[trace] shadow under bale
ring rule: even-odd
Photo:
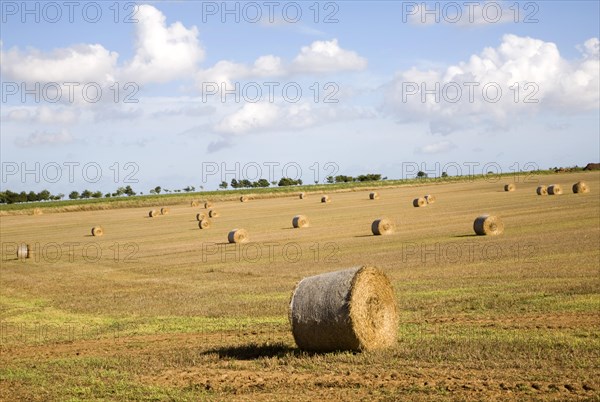
[[[253,360],[262,358],[279,357],[283,357],[287,355],[294,355],[305,354],[299,350],[286,345],[280,342],[275,343],[262,343],[264,344],[251,343],[244,345],[222,347],[208,350],[202,353],[202,355],[212,354],[216,354],[221,358],[230,358],[240,360]]]

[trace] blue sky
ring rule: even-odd
[[[373,172],[392,178],[411,177],[415,165],[438,176],[445,166],[461,166],[464,175],[472,165],[476,172],[599,162],[599,1],[481,2],[473,6],[470,20],[467,2],[274,2],[274,20],[269,21],[269,3],[228,2],[229,8],[239,7],[239,23],[235,14],[220,15],[222,2],[193,1],[137,3],[135,10],[124,2],[78,2],[70,22],[67,7],[57,1],[61,18],[43,2],[27,2],[33,13],[23,15],[22,2],[2,2],[1,42],[2,101],[1,124],[2,189],[49,191],[56,193],[87,188],[109,191],[126,184],[143,193],[157,185],[173,189],[190,185],[214,189],[222,179],[279,179],[285,172],[310,183],[331,173],[354,175]],[[95,104],[81,96],[81,87],[101,88],[103,94]],[[37,86],[48,89],[36,103],[32,94],[22,99],[22,89]],[[244,14],[244,6],[249,13],[259,9],[263,18],[256,22],[247,21],[255,14]],[[302,90],[302,96],[284,95],[283,88]],[[96,3],[101,5],[102,16],[92,23]],[[138,22],[123,23],[128,11]],[[439,20],[423,11],[437,9]],[[77,88],[71,101],[67,96],[69,88]],[[221,89],[233,90],[223,101]],[[338,22],[323,22],[328,13]],[[56,87],[63,92],[53,103]],[[57,164],[62,170],[59,179],[54,171]],[[256,87],[264,93],[256,102]],[[293,23],[296,8],[303,12]],[[138,103],[124,102],[127,94]],[[115,23],[115,4],[121,9]],[[237,82],[239,101],[233,96]]]

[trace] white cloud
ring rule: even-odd
[[[54,82],[58,83],[69,82],[95,82],[102,83],[114,80],[114,71],[118,56],[117,52],[111,52],[99,44],[81,44],[66,48],[56,49],[47,53],[34,49],[30,49],[21,52],[18,48],[12,48],[6,52],[2,51],[0,55],[2,72],[6,78],[31,83],[37,82],[42,83]]]
[[[198,68],[199,63],[203,61],[205,53],[198,39],[198,29],[194,26],[188,29],[180,22],[175,22],[169,26],[166,25],[166,17],[162,12],[150,5],[141,5],[135,14],[139,22],[135,24],[135,54],[131,60],[118,64],[119,53],[109,51],[99,44],[80,44],[65,48],[56,49],[46,53],[29,48],[23,52],[15,47],[7,51],[1,50],[0,56],[2,73],[7,78],[32,83],[64,82],[97,83],[104,87],[115,81],[130,81],[142,84],[155,82],[162,83],[187,77],[191,80]]]
[[[583,52],[582,59],[569,61],[562,58],[556,44],[537,39],[506,34],[498,48],[486,48],[479,54],[474,54],[466,61],[440,69],[421,70],[414,68],[397,73],[386,92],[385,108],[406,121],[429,121],[431,132],[445,134],[460,129],[482,125],[487,128],[504,129],[526,117],[541,112],[555,111],[560,113],[590,111],[598,108],[600,93],[599,79],[598,42],[596,38],[588,40],[582,48]],[[422,90],[435,92],[435,94],[427,93]]]
[[[192,77],[199,63],[204,59],[205,53],[198,39],[198,29],[193,25],[189,30],[180,22],[176,22],[167,27],[166,18],[163,13],[151,5],[140,5],[135,17],[140,21],[136,24],[136,53],[132,60],[126,63],[123,72],[126,78],[142,83],[149,82],[166,82],[187,76]]]
[[[319,107],[309,103],[297,103],[277,104],[265,102],[248,103],[236,111],[224,117],[215,127],[215,132],[232,135],[279,130],[284,131],[297,130],[326,125],[341,121],[348,121],[358,119],[367,119],[375,117],[375,112],[369,108],[351,107]]]
[[[417,153],[433,154],[444,153],[456,147],[452,142],[448,141],[441,141],[430,144],[421,147],[416,150]]]
[[[27,138],[23,139],[18,138],[15,140],[15,144],[20,147],[25,147],[23,148],[31,147],[49,145],[51,146],[56,145],[61,145],[71,143],[75,140],[74,139],[70,132],[66,130],[63,130],[59,132],[50,132],[42,131],[44,132],[37,131],[30,134]]]
[[[364,70],[367,66],[367,60],[356,53],[356,52],[343,49],[339,46],[337,38],[330,41],[315,41],[309,46],[302,47],[300,52],[293,61],[292,65],[292,69],[299,73],[317,73]]]
[[[259,56],[252,65],[225,60],[218,61],[214,66],[199,71],[196,76],[196,87],[203,92],[212,91],[216,87],[220,90],[224,87],[228,89],[233,89],[234,81],[247,80],[268,77],[277,77],[306,74],[321,73],[328,73],[363,70],[367,65],[367,60],[360,56],[356,52],[343,49],[339,46],[337,39],[329,41],[315,41],[311,45],[302,47],[299,53],[291,63],[284,63],[280,57],[272,55]]]
[[[280,118],[281,112],[280,108],[272,103],[265,102],[261,103],[246,103],[243,107],[232,114],[228,115],[215,127],[217,132],[232,134],[241,134],[273,126]]]

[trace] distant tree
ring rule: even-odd
[[[91,197],[92,196],[92,192],[86,189],[81,193],[80,198],[82,198],[86,199]]]
[[[101,191],[97,191],[93,193],[92,192],[91,197],[96,198],[100,198],[102,197],[102,193]]]
[[[160,194],[160,193],[162,189],[160,186],[156,186],[154,190],[156,194]]]
[[[271,185],[275,186],[279,183],[277,181],[271,181]]]
[[[155,189],[151,189],[149,190],[150,194],[156,194],[156,190]]]
[[[37,199],[43,201],[49,200],[51,196],[51,194],[48,190],[44,190],[37,194]]]
[[[333,176],[329,176],[326,178],[326,182],[330,184],[334,183],[335,179]]]
[[[124,194],[126,194],[128,196],[132,196],[136,195],[136,192],[130,187],[132,186],[127,185],[124,190]]]
[[[443,178],[447,178],[448,176],[447,172],[443,171],[445,172],[442,172],[441,177]]]
[[[111,197],[111,193],[107,193],[103,196],[106,198],[110,198]]]
[[[417,177],[422,178],[427,178],[427,174],[425,172],[421,171],[420,171],[417,173]]]
[[[315,185],[319,184],[319,182],[320,181],[316,180],[314,182]]]
[[[351,176],[339,175],[335,177],[335,182],[338,183],[343,183],[350,182],[354,181],[354,178]]]
[[[271,183],[267,180],[263,178],[262,178],[257,181],[257,187],[261,187],[265,188],[270,186]]]
[[[69,199],[73,200],[76,199],[80,198],[80,196],[79,192],[76,191],[72,191],[69,195]]]
[[[234,189],[236,189],[240,187],[240,185],[236,179],[235,178],[231,180],[231,187]]]
[[[29,202],[36,201],[38,200],[38,196],[34,191],[30,191],[27,195],[27,201]]]
[[[248,188],[252,187],[252,182],[246,179],[242,179],[244,180],[240,180],[240,187],[244,188]]]
[[[278,181],[278,186],[282,187],[283,186],[290,186],[297,185],[302,183],[301,180],[296,180],[289,178],[281,178],[279,182]]]
[[[229,184],[225,181],[222,181],[219,186],[219,188],[223,189],[223,190],[227,189],[228,185]]]
[[[188,186],[182,190],[186,192],[191,192],[195,191],[195,187],[193,186]]]
[[[60,200],[64,198],[66,196],[62,193],[60,193],[55,196],[55,200]]]

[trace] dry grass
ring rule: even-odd
[[[286,197],[256,200],[240,208],[238,199],[218,204],[224,217],[214,221],[211,230],[200,231],[188,204],[172,205],[169,219],[147,219],[148,207],[1,217],[2,253],[0,307],[2,342],[0,346],[0,400],[231,400],[528,400],[594,400],[599,395],[599,312],[600,206],[595,195],[600,193],[600,172],[532,177],[540,182],[516,182],[520,190],[506,197],[496,181],[422,186],[422,193],[434,192],[443,202],[443,208],[414,208],[409,204],[416,188],[377,189],[382,199],[374,204],[363,191],[336,193],[335,202],[323,209],[318,200],[302,204],[302,213],[311,217],[311,227],[292,231],[289,219],[299,212],[297,192]],[[399,309],[398,345],[387,353],[309,355],[296,350],[287,319],[290,291],[301,278],[358,265],[379,266],[392,281]],[[593,196],[538,197],[535,192],[541,181],[569,186],[578,181],[586,181]],[[501,237],[474,236],[472,219],[482,212],[501,216],[507,228]],[[392,236],[372,236],[368,226],[380,215],[398,221],[398,230]],[[244,226],[253,237],[249,244],[226,244],[230,228]],[[16,244],[31,244],[31,259],[17,260]],[[91,237],[88,229],[100,222],[110,236]],[[53,244],[62,245],[62,257],[53,262]],[[98,247],[102,258],[92,260]]]

